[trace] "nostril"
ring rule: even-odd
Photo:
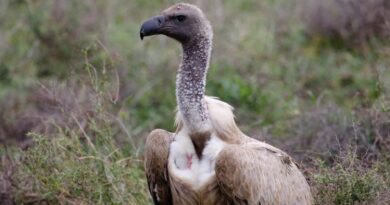
[[[164,17],[163,16],[159,16],[157,17],[156,18],[157,22],[160,27],[162,25],[164,21]]]

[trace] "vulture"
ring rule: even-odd
[[[174,39],[182,45],[182,57],[178,72],[176,83],[176,97],[178,107],[176,117],[176,129],[175,133],[159,129],[154,130],[146,137],[145,152],[145,171],[149,188],[154,204],[159,205],[218,205],[234,204],[259,205],[308,205],[313,203],[310,188],[303,174],[290,156],[281,150],[268,144],[249,137],[242,132],[235,123],[232,106],[216,98],[205,95],[206,76],[209,65],[212,46],[213,32],[210,23],[204,14],[197,6],[185,3],[178,3],[164,10],[160,15],[153,17],[142,24],[140,31],[140,38],[161,34]]]

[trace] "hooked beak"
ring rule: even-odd
[[[156,16],[144,22],[141,27],[140,32],[140,37],[142,41],[144,37],[153,35],[160,34],[160,29],[162,25],[164,22],[164,17],[162,16]]]

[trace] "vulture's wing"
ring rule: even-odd
[[[169,152],[169,147],[171,142],[173,138],[173,134],[164,130],[156,129],[151,132],[148,136],[146,141],[145,150],[145,169],[148,185],[149,190],[153,199],[155,205],[172,205],[172,199],[169,182],[169,177],[167,169],[168,158]]]
[[[239,145],[228,145],[222,150],[217,158],[215,170],[218,183],[223,192],[233,200],[235,204],[262,205],[305,205],[312,204],[312,199],[309,187],[303,175],[299,170],[291,158],[285,153],[280,150],[262,142],[257,141]]]

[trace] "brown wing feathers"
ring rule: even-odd
[[[145,168],[148,185],[148,187],[155,205],[172,205],[172,197],[169,184],[169,177],[167,168],[169,151],[169,146],[173,138],[173,134],[164,130],[156,129],[151,132],[148,136],[146,140],[145,151]]]
[[[282,151],[274,150],[261,146],[260,142],[256,145],[248,146],[244,144],[236,145],[227,145],[220,153],[217,159],[215,169],[217,181],[220,187],[226,195],[233,200],[235,204],[247,204],[251,205],[258,204],[294,204],[307,205],[312,204],[312,200],[309,187],[304,178],[289,156]]]

